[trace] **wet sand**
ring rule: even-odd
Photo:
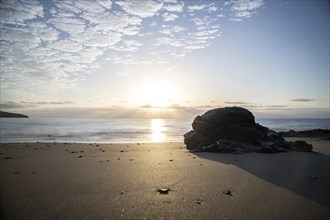
[[[314,139],[304,139],[313,144],[315,153],[296,152],[272,154],[262,154],[252,153],[246,154],[192,153],[187,151],[183,143],[100,144],[40,143],[0,144],[1,175],[0,179],[1,219],[330,219],[330,141]],[[161,188],[171,189],[168,194],[160,194],[157,190]]]

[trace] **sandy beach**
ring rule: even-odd
[[[306,139],[306,141],[313,144],[315,153],[295,152],[272,154],[251,153],[247,154],[190,153],[182,143],[100,144],[56,143],[25,143],[0,145],[1,176],[0,180],[1,204],[1,219],[330,219],[330,140]],[[157,190],[163,188],[171,190],[167,194],[160,194]]]

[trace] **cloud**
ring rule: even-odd
[[[34,37],[38,36],[41,41],[48,42],[56,41],[58,39],[60,32],[54,28],[42,22],[38,21],[31,21],[27,23],[27,25],[28,29],[32,36],[33,35]]]
[[[105,1],[98,1],[96,2],[100,4],[97,4],[92,1],[78,0],[73,1],[73,3],[75,7],[83,12],[94,13],[101,13],[105,10],[104,5],[108,6],[105,8],[111,7],[110,3]]]
[[[192,51],[205,48],[211,45],[211,41],[215,38],[220,36],[220,28],[218,24],[218,19],[216,18],[205,15],[199,17],[187,18],[190,23],[189,28],[184,27],[176,25],[162,25],[162,29],[158,32],[169,36],[163,37],[159,37],[156,42],[155,46],[160,47],[164,47],[168,48],[170,52],[168,53],[170,57],[181,58],[192,52]],[[161,54],[163,54],[167,50],[162,50]]]
[[[114,50],[124,52],[131,51],[129,52],[137,51],[140,46],[141,48],[142,44],[142,43],[137,42],[139,41],[131,40],[124,40],[119,44],[115,45],[117,46],[110,47]]]
[[[187,7],[187,11],[190,12],[198,11],[203,9],[206,8],[206,5],[204,4],[200,5],[192,5]]]
[[[182,2],[178,4],[165,4],[163,7],[163,9],[168,11],[171,12],[179,12],[179,13],[183,11],[184,3]]]
[[[178,33],[183,32],[189,29],[186,28],[181,26],[175,25],[172,26],[164,26],[164,28],[158,32],[160,32],[160,33],[168,35],[172,35]]]
[[[314,99],[301,98],[299,99],[293,99],[289,101],[296,102],[311,102],[316,100]]]
[[[205,17],[200,17],[192,18],[191,20],[196,26],[198,31],[199,30],[204,30],[208,28],[209,26],[210,28],[210,24],[215,23],[217,23],[218,19],[216,18],[211,18],[208,16],[203,16]],[[219,26],[217,25],[216,25],[217,27]]]
[[[49,1],[36,1],[2,0],[0,4],[0,48],[1,92],[8,94],[15,94],[15,98],[21,98],[20,93],[30,97],[38,92],[47,90],[50,94],[65,90],[76,89],[86,76],[106,62],[118,65],[137,65],[164,64],[184,57],[193,51],[211,46],[214,39],[221,36],[218,12],[218,8],[222,8],[223,2],[207,3],[193,1],[161,0],[123,0],[117,1],[103,0],[87,1],[83,0]],[[241,1],[232,1],[225,6],[234,12],[241,13],[241,17],[248,12],[254,13],[262,5],[263,1]]]
[[[7,101],[9,102],[4,102],[0,103],[0,107],[1,111],[3,109],[18,109],[25,108],[28,106],[24,105],[11,101]]]
[[[30,101],[15,102],[9,101],[0,103],[0,109],[3,110],[17,111],[28,115],[31,117],[68,117],[79,118],[83,117],[92,118],[98,118],[102,117],[111,118],[139,118],[143,119],[156,118],[165,118],[192,119],[198,115],[200,115],[213,108],[224,107],[220,105],[185,105],[173,104],[165,108],[158,108],[148,105],[133,107],[129,107],[121,105],[115,105],[108,107],[74,107],[77,103],[69,101],[40,101],[36,102]],[[304,117],[308,116],[313,117],[321,117],[326,118],[329,113],[329,108],[295,108],[283,105],[268,105],[264,106],[247,104],[243,106],[251,110],[252,108],[254,114],[257,118],[270,117]]]
[[[146,105],[134,107],[130,107],[121,105],[115,105],[108,107],[97,107],[93,106],[89,107],[77,107],[72,104],[78,104],[70,101],[25,101],[15,102],[9,101],[11,102],[0,102],[0,109],[15,111],[19,111],[32,117],[71,117],[75,118],[86,117],[97,118],[101,117],[118,118],[139,118],[143,119],[156,118],[194,118],[195,116],[203,113],[211,108],[215,106],[205,105],[184,106],[186,105],[173,104],[167,107],[161,108],[156,108],[150,105]]]
[[[268,108],[286,108],[289,106],[285,105],[268,105],[264,107]]]
[[[163,2],[159,1],[145,0],[144,1],[138,0],[128,0],[126,1],[116,1],[115,3],[123,8],[123,10],[130,14],[139,16],[144,18],[147,17],[151,17],[155,15],[163,6]]]
[[[71,53],[73,53],[81,51],[83,47],[79,44],[71,40],[67,39],[63,40],[57,41],[51,45],[50,44],[50,48],[55,49],[59,51]]]
[[[207,8],[207,11],[210,13],[217,11],[218,9],[215,5],[214,7],[214,3],[210,4],[209,4]]]
[[[162,14],[163,17],[165,22],[168,21],[174,21],[177,17],[178,19],[178,16],[174,14],[172,14],[165,12],[166,13]]]
[[[232,9],[232,10],[237,11],[250,11],[255,10],[260,7],[264,4],[263,0],[235,0],[230,2],[233,4]]]
[[[81,33],[84,32],[86,25],[85,21],[81,19],[74,18],[68,17],[56,17],[49,20],[50,24],[54,25],[54,27],[63,32],[65,32],[70,35],[76,35]]]
[[[177,3],[177,0],[164,0],[164,2],[169,3]]]
[[[34,19],[38,17],[43,17],[44,14],[42,5],[37,1],[33,0],[24,2],[24,4],[21,4],[21,2],[17,0],[3,0],[5,1],[1,1],[0,15],[0,19],[1,23],[6,23],[16,25],[14,24],[20,23],[20,24],[28,20]]]
[[[107,9],[111,9],[112,5],[112,1],[110,0],[97,0],[99,4],[106,8]]]
[[[226,101],[223,103],[233,105],[243,105],[247,104],[247,103],[239,101],[234,102],[236,101]]]
[[[161,109],[156,109],[147,107],[149,106],[135,107],[114,106],[110,107],[61,107],[43,108],[39,108],[37,114],[34,109],[28,108],[24,109],[24,106],[18,109],[21,112],[32,117],[53,117],[57,118],[59,117],[66,118],[64,117],[77,118],[136,118],[144,119],[161,118],[167,118],[171,119],[176,118],[193,118],[197,115],[205,112],[205,109],[197,107],[179,106],[171,106],[167,108]]]
[[[218,9],[215,5],[214,3],[209,3],[211,4],[192,5],[188,6],[187,9],[188,12],[191,13],[198,11],[199,11],[205,10],[210,13],[217,11]]]
[[[258,8],[259,8],[264,4],[264,0],[232,0],[227,3],[230,5],[231,5],[231,11],[233,12],[233,16],[231,20],[236,21],[241,21],[244,19],[249,18],[256,13]]]
[[[19,102],[22,104],[35,105],[59,105],[74,104],[74,102],[70,101],[51,101],[53,102],[42,101],[38,102],[24,101]]]
[[[12,110],[19,109],[25,109],[34,108],[42,106],[55,105],[53,106],[64,105],[68,105],[75,104],[75,102],[69,101],[36,101],[38,102],[32,101],[22,101],[18,102],[10,101],[0,102],[0,109],[14,109]]]
[[[23,90],[27,95],[31,90],[34,94],[38,88],[41,92],[46,89],[50,92],[61,90],[72,89],[83,79],[84,75],[75,73],[88,68],[92,69],[98,66],[98,62],[91,65],[97,58],[112,46],[122,41],[124,36],[138,35],[142,20],[140,17],[121,12],[111,12],[108,10],[112,8],[112,2],[104,0],[96,2],[76,1],[67,1],[55,2],[44,8],[43,2],[33,1],[0,1],[1,31],[0,41],[1,77],[2,91]],[[50,86],[44,85],[46,80]],[[131,49],[137,45],[131,45]]]
[[[264,108],[264,106],[262,105],[254,104],[252,103],[248,103],[240,101],[225,101],[224,103],[227,105],[238,105],[243,107],[246,108],[254,110],[258,110]]]

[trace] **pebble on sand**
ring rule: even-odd
[[[202,204],[202,200],[201,199],[197,199],[196,201],[195,199],[195,203],[201,205]]]
[[[161,188],[157,190],[160,194],[169,194],[169,190],[170,191],[172,190],[168,188]]]
[[[231,196],[233,196],[232,191],[230,190],[226,190],[222,192],[225,194]]]

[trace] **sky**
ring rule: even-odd
[[[212,108],[232,106],[240,106],[249,109],[257,118],[329,118],[329,0],[283,1],[246,0],[210,1],[150,0],[103,0],[87,1],[68,0],[62,1],[52,0],[0,0],[0,68],[1,90],[0,110],[5,111],[23,113],[33,117],[104,117],[127,118],[192,118]]]

